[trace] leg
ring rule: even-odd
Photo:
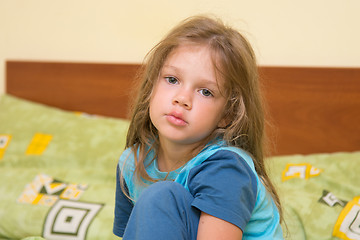
[[[128,222],[123,239],[139,239],[137,240],[148,239],[164,240],[173,239],[196,239],[198,225],[200,214],[199,210],[190,206],[193,199],[192,195],[181,185],[177,183],[168,181],[165,181],[152,184],[142,193],[135,205]]]

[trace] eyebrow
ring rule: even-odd
[[[163,68],[162,66],[161,70],[165,68],[171,68],[176,71],[180,71],[179,70],[177,67],[170,65],[163,65]]]
[[[204,84],[208,84],[213,86],[217,88],[218,88],[218,84],[216,79],[215,82],[207,79],[206,78],[202,78],[201,81]],[[163,65],[163,68],[162,69],[166,68],[170,68],[174,70],[176,73],[177,74],[181,73],[181,69],[178,68],[174,66],[170,65]]]

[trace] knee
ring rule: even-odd
[[[169,204],[169,202],[176,201],[180,197],[178,196],[185,197],[189,197],[192,195],[180,184],[175,182],[169,181],[160,181],[162,182],[158,182],[154,183],[145,189],[140,196],[137,202],[137,204],[141,202],[142,203],[146,202],[146,204],[151,204],[152,206],[157,205]]]

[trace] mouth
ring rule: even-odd
[[[166,119],[173,125],[178,126],[184,126],[188,124],[183,118],[182,114],[174,112],[173,112],[171,113],[170,113],[166,115]]]

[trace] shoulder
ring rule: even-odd
[[[206,213],[234,224],[244,230],[244,228],[251,217],[252,212],[255,206],[258,190],[258,178],[256,174],[251,168],[241,154],[225,148],[216,151],[208,157],[200,164],[191,169],[188,176],[188,188],[190,192],[194,197],[193,206]]]
[[[128,157],[133,155],[133,152],[131,148],[126,148],[122,153],[120,156],[119,161],[119,163],[121,163],[125,162]]]
[[[188,178],[190,180],[196,176],[197,177],[205,178],[209,181],[223,181],[221,180],[237,181],[250,183],[256,190],[257,181],[258,177],[253,167],[253,163],[250,156],[240,149],[230,148],[220,148],[205,159],[198,165],[193,167],[189,172]]]
[[[204,161],[204,163],[207,162],[216,162],[229,164],[242,165],[246,165],[252,169],[253,163],[253,161],[249,154],[242,150],[243,149],[232,147],[223,147],[223,148],[216,149],[218,150],[212,152]]]
[[[118,165],[119,169],[122,174],[132,172],[135,168],[134,154],[132,148],[126,148],[120,156],[118,163]]]
[[[183,168],[175,180],[181,184],[188,189],[189,178],[200,173],[201,175],[210,174],[211,177],[212,171],[222,170],[218,174],[226,174],[226,169],[231,169],[239,172],[243,172],[244,170],[249,173],[241,176],[249,175],[253,175],[257,179],[257,175],[254,166],[253,161],[249,154],[243,150],[239,148],[226,146],[223,142],[219,142],[214,144],[209,145],[195,157],[188,162]]]

